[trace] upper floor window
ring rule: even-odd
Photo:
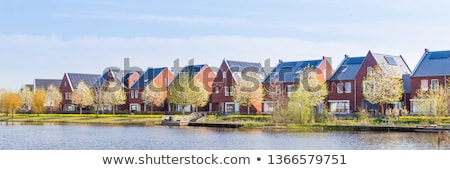
[[[433,90],[433,91],[438,89],[439,85],[439,80],[437,79],[432,79],[431,82],[431,90]]]
[[[65,100],[71,100],[71,93],[70,92],[66,92],[65,95]]]
[[[338,83],[337,86],[337,93],[343,93],[343,89],[345,89],[343,87],[343,83]]]
[[[376,86],[375,82],[371,81],[363,81],[363,94],[373,94],[375,91]]]
[[[231,97],[232,95],[233,97],[233,90],[234,90],[233,86],[230,86],[230,90],[229,88],[230,92],[229,91]]]
[[[345,93],[351,93],[351,82],[346,82],[345,85]]]
[[[222,75],[224,79],[226,78],[227,74],[226,70],[225,72],[224,70],[222,74],[224,75]]]
[[[133,90],[131,90],[131,98],[134,99],[134,94],[135,94]]]
[[[428,80],[427,79],[423,79],[422,81],[421,79],[421,90],[424,91],[428,91]]]
[[[372,74],[373,70],[373,68],[371,67],[367,67],[367,74]]]
[[[225,96],[229,96],[229,91],[228,86],[225,86],[224,88],[224,92]]]

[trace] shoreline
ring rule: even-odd
[[[276,124],[265,121],[234,121],[228,120],[226,121],[210,121],[191,123],[188,127],[207,127],[218,128],[249,129],[274,130],[289,131],[369,131],[373,132],[377,131],[386,132],[430,132],[435,133],[445,131],[450,131],[450,126],[422,125],[417,124],[397,125],[358,124],[327,124],[321,123],[301,125],[303,124]],[[164,126],[162,123],[162,119],[163,115],[158,114],[140,115],[100,115],[96,119],[96,115],[90,114],[83,115],[75,114],[42,114],[38,116],[34,114],[17,114],[14,118],[8,117],[4,114],[0,114],[0,123],[20,123],[32,125],[57,124],[66,125],[74,124],[75,125],[110,126],[140,126],[144,127],[155,126]]]

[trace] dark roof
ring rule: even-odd
[[[272,70],[272,71],[267,78],[266,78],[264,82],[266,83],[270,83],[270,82],[273,78],[277,78],[280,82],[297,82],[296,78],[298,77],[298,72],[303,70],[308,66],[313,67],[311,68],[317,69],[317,68],[323,60],[309,60],[307,61],[303,61],[283,62],[278,64],[276,68]]]
[[[205,65],[206,64],[201,64],[203,65],[192,65],[184,67],[181,71],[182,72],[191,72],[196,73],[200,72]]]
[[[102,74],[98,80],[93,84],[93,86],[98,87],[103,86],[106,81],[111,81],[111,79],[117,80],[121,82],[122,86],[125,86],[124,77],[124,71],[116,68],[112,68]]]
[[[432,76],[446,76],[450,75],[450,68],[449,70],[450,62],[450,51],[436,51],[432,52],[425,52],[422,57],[411,76],[415,77]]]
[[[166,67],[162,68],[150,68],[146,70],[144,74],[139,77],[138,81],[134,83],[131,87],[132,88],[137,88],[142,89],[146,86],[148,82],[150,82],[160,74]]]
[[[35,79],[34,83],[34,87],[37,89],[41,89],[40,88],[48,90],[46,89],[51,85],[52,85],[57,88],[59,88],[62,81],[63,80],[57,79]]]
[[[248,62],[237,61],[225,60],[227,63],[233,75],[233,77],[238,78],[240,78],[243,71],[250,71],[258,73],[260,77],[261,81],[265,78],[265,74],[266,75],[262,66],[260,63],[256,63]]]
[[[34,91],[34,85],[32,84],[28,84],[24,86],[27,87],[32,91]]]
[[[101,76],[102,75],[94,74],[89,74],[71,73],[67,73],[67,75],[70,81],[73,88],[75,89],[79,83],[80,81],[84,81],[88,86],[92,86]]]
[[[365,56],[361,57],[349,57],[344,59],[343,61],[330,78],[329,80],[354,80],[356,77],[356,75],[360,68],[365,58]]]

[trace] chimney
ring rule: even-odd
[[[279,62],[279,64],[283,63],[283,60],[280,59]]]
[[[346,54],[345,53],[345,58],[349,58],[350,57]]]
[[[425,52],[429,52],[429,49],[427,48],[425,48]]]

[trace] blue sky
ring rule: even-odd
[[[215,67],[219,66],[223,58],[236,60],[262,62],[270,57],[273,65],[282,59],[286,61],[316,59],[326,56],[333,57],[333,64],[336,68],[346,53],[352,56],[364,56],[370,50],[375,52],[396,55],[401,54],[413,70],[426,47],[432,50],[448,50],[450,42],[449,2],[433,0],[423,1],[390,0],[368,1],[347,0],[342,1],[324,0],[216,0],[171,1],[133,0],[128,1],[110,0],[44,0],[38,1],[4,0],[0,2],[0,58],[2,75],[0,81],[0,88],[17,89],[24,84],[32,83],[34,78],[62,78],[64,72],[101,73],[107,66],[123,66],[123,58],[127,57],[131,59],[131,64],[142,68],[151,67],[173,66],[173,61],[179,57],[181,66],[187,64],[189,59],[194,59],[196,64],[206,63]]]

